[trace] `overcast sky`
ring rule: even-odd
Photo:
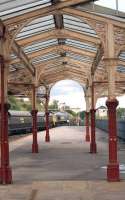
[[[72,108],[79,108],[80,110],[84,110],[86,109],[86,105],[85,102],[83,89],[80,84],[74,81],[70,80],[63,80],[58,82],[52,87],[50,97],[51,95],[50,102],[52,102],[54,100],[58,100],[60,104],[61,103],[65,103]],[[117,98],[119,102],[119,107],[125,107],[125,96],[121,97],[117,97]],[[105,106],[106,98],[101,98],[97,101],[96,108],[103,105],[104,106]]]
[[[116,0],[100,0],[96,2],[96,4],[107,7],[114,9],[116,9]],[[120,12],[121,11],[125,11],[125,0],[118,0],[118,4]]]
[[[79,83],[78,83],[74,81],[68,80],[64,80],[59,82],[52,88],[51,93],[51,101],[54,99],[58,100],[61,103],[65,103],[71,107],[74,108],[78,107],[82,110],[85,110],[86,105],[85,104],[84,93],[82,88]],[[100,0],[96,2],[96,4],[108,7],[114,9],[116,8],[116,0]],[[119,10],[125,12],[125,0],[118,0],[119,4]],[[125,107],[125,96],[123,97],[118,98],[119,102],[119,106],[121,107]],[[102,105],[105,105],[106,98],[103,98],[98,100],[96,107],[98,107]]]
[[[59,101],[61,103],[67,103],[65,104],[73,108],[80,108],[81,110],[85,109],[85,105],[84,94],[83,89],[80,84],[74,81],[70,80],[63,80],[61,81],[60,81],[53,86],[51,90],[51,95],[50,93],[51,98],[50,101],[54,100],[55,99]]]

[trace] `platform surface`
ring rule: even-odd
[[[124,200],[125,198],[125,144],[119,144],[118,149],[119,158],[121,166],[120,177],[121,175],[121,182],[115,183],[108,183],[106,180],[106,166],[108,159],[108,142],[107,134],[97,129],[96,133],[97,139],[97,143],[98,153],[94,155],[89,153],[89,143],[84,141],[85,135],[85,127],[59,127],[50,130],[51,143],[44,143],[45,131],[38,133],[39,147],[39,154],[31,154],[32,135],[10,142],[10,157],[11,165],[13,172],[13,184],[4,186],[0,185],[0,200],[113,200]]]

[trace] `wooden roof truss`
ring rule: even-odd
[[[116,79],[118,82],[125,80],[125,20],[119,16],[114,14],[112,9],[110,13],[107,9],[106,14],[102,16],[102,11],[98,5],[95,10],[92,10],[91,4],[92,0],[30,0],[22,1],[21,5],[18,0],[15,0],[13,3],[6,0],[0,4],[0,11],[1,23],[4,24],[8,31],[10,55],[9,64],[9,73],[8,82],[20,82],[40,86],[43,82],[49,85],[51,85],[60,80],[65,79],[72,79],[78,81],[84,88],[91,84],[91,81],[107,81],[107,62],[105,62],[105,58],[112,59],[117,59],[116,74]],[[118,95],[124,94],[125,86],[119,83],[116,87]],[[97,88],[98,93],[103,90],[102,96],[107,93],[107,89],[105,85],[99,84]],[[109,46],[109,31],[112,26],[112,45]],[[9,90],[17,93],[17,89],[14,91],[13,84],[9,84]],[[22,90],[23,92],[26,85],[22,85]],[[18,93],[21,92],[20,88]]]

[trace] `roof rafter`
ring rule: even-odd
[[[63,29],[64,28],[63,15],[59,13],[57,15],[57,13],[53,15],[54,17],[55,28],[58,29]],[[59,3],[61,1],[59,0],[51,0],[52,4],[54,5],[55,3],[55,5]],[[63,41],[62,40],[60,37],[58,40],[58,44],[62,44],[62,42],[63,42],[63,45],[65,43],[65,39],[63,39]]]
[[[37,64],[35,64],[36,67],[40,67],[40,66],[45,68],[47,66],[51,66],[52,64],[61,63],[66,63],[66,64],[70,63],[80,67],[80,68],[85,67],[90,69],[91,68],[91,64],[87,63],[88,62],[85,63],[74,59],[69,57],[62,57],[58,58],[51,59],[48,61],[43,61]]]
[[[12,48],[14,52],[20,59],[30,72],[34,77],[35,74],[35,68],[34,67],[30,62],[27,56],[19,45],[14,41],[13,44]]]
[[[82,73],[85,74],[89,73],[90,71],[90,69],[87,69],[83,67],[82,68],[75,65],[70,66],[72,65],[68,64],[65,65],[61,64],[60,66],[54,66],[50,68],[48,67],[49,68],[46,67],[43,73],[51,73],[53,71],[58,71],[60,69],[64,69],[68,71],[69,70],[75,71],[75,69],[77,73],[78,72],[82,74]]]
[[[79,5],[85,9],[85,11],[88,11],[96,13],[110,15],[118,17],[125,17],[125,13],[121,11],[116,12],[116,10],[111,8],[105,7],[100,6],[102,5],[98,5],[94,4],[94,7],[92,3],[88,3],[85,5],[86,4],[82,5],[82,4]]]
[[[32,59],[36,57],[43,56],[45,55],[53,52],[58,54],[61,55],[63,53],[67,52],[71,52],[78,55],[82,56],[86,56],[94,58],[95,56],[95,52],[94,52],[87,50],[82,49],[73,47],[68,45],[58,45],[54,46],[51,46],[47,48],[41,50],[26,54],[30,60],[31,59]],[[20,59],[16,58],[17,59],[12,59],[10,63],[10,64],[19,63],[20,61]]]
[[[67,14],[79,17],[84,20],[85,19],[89,19],[94,20],[92,19],[99,21],[103,23],[109,23],[109,22],[114,25],[124,28],[125,28],[125,21],[123,19],[117,18],[114,19],[109,16],[103,16],[96,13],[84,11],[84,12],[78,9],[74,8],[70,8],[72,7],[68,8],[63,8],[61,11],[62,14]]]
[[[101,59],[103,55],[104,51],[102,45],[100,44],[97,50],[96,55],[93,61],[91,69],[91,72],[94,76],[94,74]]]
[[[88,2],[93,1],[91,0],[66,0],[63,2],[61,2],[55,5],[48,6],[43,8],[37,9],[38,10],[27,12],[29,13],[22,14],[18,16],[10,18],[6,20],[4,20],[4,24],[7,25],[21,23],[19,22],[25,21],[31,19],[33,20],[40,17],[46,16],[49,14],[47,13],[53,14],[57,12],[57,10],[70,6],[76,5],[76,4]]]
[[[66,38],[73,39],[74,39],[78,41],[90,43],[88,44],[95,44],[95,46],[101,43],[100,39],[99,38],[88,35],[81,33],[83,34],[74,31],[63,29],[55,29],[57,30],[53,30],[45,32],[44,33],[29,37],[25,38],[27,39],[22,39],[17,41],[19,45],[24,46],[26,46],[32,44],[33,42],[46,41],[44,40],[55,39],[61,38],[68,39]]]
[[[125,61],[124,60],[120,60],[119,58],[118,63],[120,65],[125,66]]]
[[[41,79],[44,78],[48,80],[48,81],[52,79],[54,77],[58,79],[58,75],[61,76],[65,75],[63,76],[65,77],[66,76],[73,75],[75,79],[76,78],[80,78],[82,80],[86,80],[85,76],[80,75],[82,74],[77,74],[77,73],[73,71],[69,71],[68,69],[68,71],[64,69],[57,71],[53,71],[53,73],[52,73],[50,78],[49,74],[44,74],[42,77],[41,75]]]
[[[8,43],[16,38],[12,47],[12,41],[11,44],[12,48],[11,57],[12,59],[10,63],[8,80],[11,81],[24,82],[28,81],[30,85],[33,81],[33,77],[34,75],[37,82],[46,84],[54,82],[61,79],[70,79],[77,80],[81,83],[86,85],[90,83],[89,78],[92,80],[93,76],[95,82],[108,82],[108,76],[106,69],[108,65],[102,57],[111,56],[104,52],[112,52],[111,58],[117,57],[116,63],[113,65],[117,65],[115,69],[116,81],[125,81],[125,53],[124,48],[119,56],[117,56],[119,50],[121,50],[121,46],[125,44],[125,20],[118,16],[108,15],[104,11],[104,15],[95,12],[91,10],[86,11],[84,5],[86,3],[95,0],[48,0],[46,1],[35,1],[32,5],[31,1],[27,6],[27,2],[20,7],[20,3],[14,3],[12,6],[10,1],[2,3],[6,12],[1,14],[2,19],[8,19],[3,21],[7,29],[9,37]],[[107,89],[105,84],[99,84],[95,90],[95,92],[102,96],[101,89],[107,96]],[[123,83],[116,86],[116,93],[125,91]],[[12,91],[18,92],[18,88],[11,87]],[[112,37],[111,46],[109,43]],[[111,32],[111,35],[106,33]],[[17,8],[13,7],[17,5]],[[14,16],[12,18],[8,16]],[[1,12],[3,12],[1,7]]]
[[[52,83],[54,83],[61,80],[70,79],[80,82],[81,84],[85,84],[86,82],[86,78],[85,80],[83,76],[82,80],[81,78],[77,76],[73,76],[75,75],[70,73],[69,75],[69,72],[63,72],[63,74],[60,74],[59,72],[58,77],[55,73],[54,76],[50,77],[52,78],[48,77],[50,78],[46,81],[51,84]]]

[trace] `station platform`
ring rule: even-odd
[[[10,158],[13,175],[13,185],[0,185],[0,200],[68,200],[113,200],[117,200],[115,199],[124,200],[125,198],[125,144],[119,143],[118,147],[118,151],[120,164],[120,169],[121,181],[116,183],[111,183],[107,182],[106,177],[106,165],[108,161],[108,142],[107,133],[104,132],[97,129],[96,132],[98,154],[89,154],[89,143],[84,141],[85,135],[85,127],[76,127],[64,126],[51,129],[50,131],[51,143],[44,143],[45,137],[45,131],[40,132],[38,133],[39,149],[39,154],[32,154],[31,151],[32,139],[32,135],[17,139],[13,141],[10,141]]]

